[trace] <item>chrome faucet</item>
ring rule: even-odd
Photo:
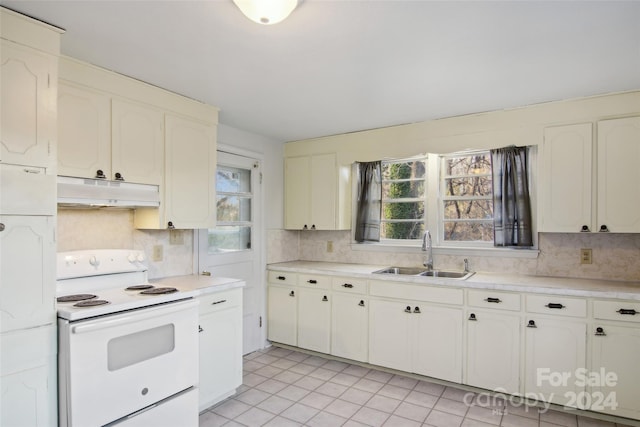
[[[424,265],[429,271],[433,270],[433,264],[432,245],[432,241],[430,231],[426,230],[423,236],[422,245],[422,249],[425,253]]]
[[[466,273],[470,271],[469,268],[469,261],[466,257],[463,261],[464,265],[464,272]]]

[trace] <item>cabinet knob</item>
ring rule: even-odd
[[[605,333],[603,328],[601,327],[597,327],[596,330],[595,335],[598,336],[606,336],[606,333]]]
[[[537,328],[537,326],[534,320],[529,320],[527,326],[529,328]]]
[[[348,283],[346,283],[342,285],[342,287],[351,289],[352,287],[353,289],[353,285]]]
[[[294,297],[295,295],[294,291],[291,291],[289,294],[290,297]]]
[[[414,309],[413,313],[420,314],[421,312],[420,308],[417,305]]]
[[[168,221],[167,225],[167,229],[175,229],[175,227],[172,221]]]
[[[308,228],[307,224],[304,224],[303,228],[301,229],[305,230],[308,230]]]
[[[620,308],[622,309],[617,310],[617,314],[618,313],[622,315],[636,315],[638,312],[634,309],[624,309]],[[0,228],[0,232],[2,229],[3,228]]]
[[[404,311],[404,312],[409,313],[411,313],[411,307],[409,306],[407,306]]]
[[[558,303],[549,303],[544,306],[551,309],[563,309],[567,307],[562,304]]]
[[[580,231],[583,232],[590,232],[590,230],[588,226],[587,225],[583,225]]]
[[[327,296],[325,296],[327,295],[323,296],[322,300],[323,302],[327,302],[328,300]]]
[[[116,172],[114,176],[115,176],[115,180],[120,181],[124,181],[124,177],[118,172]]]
[[[5,225],[4,223],[0,223],[0,232],[4,231],[5,229]]]
[[[199,333],[203,332],[203,329],[199,324],[198,328],[199,330],[198,331]]]
[[[498,298],[493,297],[489,297],[485,299],[486,302],[493,303],[501,303],[502,301]]]
[[[314,223],[311,227],[311,230],[316,230],[316,227]]]
[[[477,317],[476,317],[475,313],[471,313],[469,316],[468,320],[471,321],[477,321]]]
[[[276,279],[279,280],[283,281],[287,279],[286,278],[285,276],[277,276]]]
[[[102,170],[97,170],[96,173],[95,178],[98,179],[106,179],[106,176]]]
[[[308,283],[313,284],[317,284],[317,280],[313,279],[311,279],[307,281]]]
[[[604,225],[601,225],[599,231],[600,232],[608,232],[610,231],[607,226],[607,225],[602,224]]]
[[[365,306],[364,300],[360,300],[359,304],[358,305],[358,306],[363,307]]]

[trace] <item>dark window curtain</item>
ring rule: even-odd
[[[494,246],[503,247],[529,247],[533,245],[531,222],[531,208],[529,192],[527,167],[528,159],[528,152],[527,147],[518,147],[513,146],[491,150],[493,182],[494,214]]]
[[[355,239],[358,242],[373,241],[380,241],[381,202],[382,198],[381,173],[381,161],[373,162],[358,162],[358,185]]]

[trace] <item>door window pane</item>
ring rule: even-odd
[[[219,195],[217,197],[217,221],[228,222],[251,221],[251,198],[247,197],[228,195]]]
[[[209,230],[209,253],[221,253],[246,250],[251,249],[251,226],[219,226]]]

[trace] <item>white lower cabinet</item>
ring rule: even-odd
[[[368,362],[368,334],[369,326],[368,313],[369,303],[367,298],[361,295],[354,295],[338,293],[334,293],[331,305],[331,354],[336,356],[363,362]]]
[[[270,284],[268,288],[267,299],[267,323],[268,339],[271,341],[294,346],[298,345],[297,340],[298,319],[297,318],[297,287],[293,286],[279,286]]]
[[[509,393],[518,393],[520,382],[520,327],[521,319],[520,315],[500,312],[496,310],[469,310],[467,314],[467,325],[466,384],[491,390]]]
[[[199,358],[200,362],[199,407],[201,411],[209,407],[234,393],[237,387],[242,384],[243,363],[242,346],[242,289],[235,289],[200,297],[199,313]]]
[[[547,318],[540,316],[528,316],[526,321],[525,342],[525,366],[524,389],[527,393],[534,393],[539,400],[584,409],[583,399],[585,388],[580,376],[586,365],[586,321],[571,321],[565,318]]]
[[[462,309],[436,306],[420,302],[371,300],[370,307],[369,363],[420,374],[459,383],[462,379]]]
[[[331,309],[330,293],[326,290],[320,289],[315,289],[299,288],[297,323],[297,342],[300,347],[324,353],[330,353]]]

